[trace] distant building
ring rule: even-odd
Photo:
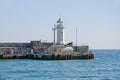
[[[41,41],[31,41],[31,48],[36,49],[40,48],[42,45]]]

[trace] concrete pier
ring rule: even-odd
[[[94,54],[91,53],[87,54],[79,54],[69,53],[61,54],[57,53],[59,54],[14,54],[4,55],[0,55],[0,59],[28,59],[41,60],[70,60],[83,59],[83,60],[88,59],[94,59],[95,58]]]

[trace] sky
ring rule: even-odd
[[[68,43],[72,41],[76,44],[76,28],[77,30],[77,44],[80,45],[89,45],[91,49],[120,49],[120,0],[0,0],[0,43],[4,42],[29,42],[33,40],[40,40],[43,42],[52,42],[53,40],[53,33],[52,28],[60,16],[61,16],[62,19],[64,23],[65,31],[65,42]]]

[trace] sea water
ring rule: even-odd
[[[120,80],[120,50],[92,50],[92,51],[95,55],[96,58],[93,60],[31,60],[25,59],[5,60],[0,60],[0,80]]]

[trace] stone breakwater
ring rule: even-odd
[[[95,58],[94,54],[90,53],[82,54],[76,54],[72,53],[58,54],[60,53],[54,54],[55,53],[51,54],[14,54],[4,55],[0,55],[0,59],[4,60],[5,59],[28,59],[41,60],[69,60],[82,59],[94,59]]]

